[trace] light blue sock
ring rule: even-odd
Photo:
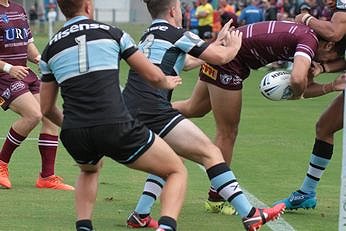
[[[160,195],[162,191],[163,185],[165,184],[165,180],[157,176],[153,175],[150,174],[147,179],[145,184],[143,192],[137,203],[135,210],[138,214],[150,214],[153,206],[156,200]]]
[[[216,165],[207,170],[208,175],[211,181],[211,185],[218,191],[219,195],[223,197],[226,200],[234,207],[241,217],[247,217],[253,207],[243,193],[232,171],[228,168],[225,163]]]
[[[302,185],[301,184],[300,190],[306,193],[311,194],[315,194],[318,183],[330,161],[330,159],[328,159],[316,156],[317,155],[312,154],[310,160],[309,167],[305,178]]]

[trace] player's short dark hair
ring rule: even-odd
[[[143,0],[147,5],[148,10],[152,18],[155,19],[164,14],[165,14],[172,5],[172,4],[176,3],[177,0]]]
[[[60,9],[66,18],[72,18],[76,16],[76,15],[80,10],[83,4],[84,0],[77,0],[79,1],[73,0],[58,0],[58,5]]]

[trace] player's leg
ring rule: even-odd
[[[317,203],[316,194],[316,190],[319,182],[331,159],[333,154],[334,133],[343,128],[343,104],[344,106],[343,94],[339,94],[322,114],[316,124],[316,136],[307,172],[303,182],[299,189],[291,194],[289,197],[279,201],[285,203],[288,209],[311,208],[315,208]]]
[[[165,185],[165,180],[158,176],[151,174],[149,174],[144,185],[144,188],[142,193],[133,212],[129,216],[127,220],[127,226],[130,228],[158,228],[158,222],[150,216],[151,211],[154,204],[161,194],[163,186]]]
[[[40,108],[32,94],[30,92],[26,92],[20,95],[19,95],[9,104],[9,108],[20,116],[12,125],[8,133],[5,141],[2,147],[0,155],[0,185],[6,188],[11,188],[11,184],[9,180],[8,173],[8,164],[15,150],[25,139],[32,130],[39,122],[42,116]]]
[[[211,84],[208,84],[208,88],[214,117],[216,124],[216,132],[215,143],[217,147],[221,150],[223,157],[228,166],[230,166],[233,154],[233,150],[235,142],[238,132],[238,126],[240,121],[240,117],[242,104],[242,90],[227,90],[223,89]]]
[[[197,117],[201,117],[208,113],[211,109],[210,101],[209,98],[209,94],[206,83],[202,81],[198,80],[196,84],[192,93],[191,97],[185,100],[177,101],[176,101],[172,103],[173,108],[177,109],[183,115],[188,118]]]
[[[257,221],[260,223],[250,223],[251,218],[260,216],[260,211],[252,206],[251,204],[243,193],[233,173],[223,159],[221,152],[209,139],[201,130],[188,119],[184,119],[167,134],[164,139],[175,151],[185,158],[201,164],[205,167],[207,173],[212,185],[216,192],[232,205],[243,219],[244,225],[248,231],[249,230],[254,227],[259,227],[264,223],[278,217],[284,209],[284,204],[281,204],[274,208],[265,209],[265,212],[269,214],[265,221]],[[178,137],[184,137],[181,139]]]
[[[36,188],[45,188],[61,190],[74,190],[74,187],[63,183],[63,178],[55,175],[55,161],[57,152],[58,144],[58,127],[45,117],[42,117],[42,125],[39,136],[38,141],[38,147],[41,157],[42,164],[42,168],[38,178],[36,182]],[[34,95],[38,106],[40,101],[40,97],[38,93]]]
[[[98,179],[101,167],[102,167],[102,159],[94,165],[90,164],[80,164],[79,166],[81,171],[79,176],[76,182],[75,199],[76,212],[77,214],[76,228],[78,231],[87,230],[93,231],[91,220],[92,216],[92,212],[95,204],[98,188]]]
[[[216,132],[215,143],[221,151],[224,159],[228,167],[229,166],[232,158],[234,145],[238,131],[238,126],[240,119],[241,108],[242,98],[242,94],[241,90],[226,90],[211,84],[207,84],[216,125]],[[213,187],[211,187],[208,194],[208,199],[205,203],[205,207],[207,211],[218,213],[219,211],[223,214],[230,215],[234,214],[234,210],[229,204],[224,202],[224,200],[216,191]]]
[[[164,185],[161,197],[161,217],[159,220],[160,227],[169,226],[175,230],[176,228],[176,221],[180,212],[185,196],[187,176],[187,171],[180,158],[175,153],[162,139],[155,135],[155,140],[152,146],[132,164],[128,165],[129,167],[148,172],[155,175],[159,176],[167,182]]]

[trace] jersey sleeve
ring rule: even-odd
[[[336,7],[337,11],[341,11],[346,12],[346,0],[337,0]]]
[[[187,53],[193,56],[198,58],[208,46],[208,44],[197,35],[189,31],[187,31],[183,30],[185,31],[181,31],[181,37],[175,42],[175,46]]]
[[[111,34],[112,32],[113,36],[118,43],[119,45],[121,58],[125,59],[126,60],[128,58],[138,50],[136,44],[131,36],[127,33],[117,28],[112,28]]]
[[[305,36],[300,38],[303,38],[298,42],[294,56],[300,55],[305,57],[311,61],[315,56],[318,48],[318,40],[316,36],[313,33],[309,32],[310,36]]]
[[[47,82],[56,81],[54,76],[52,72],[49,67],[48,62],[47,51],[48,45],[43,52],[41,58],[40,63],[39,61],[39,66],[41,74],[40,77],[42,82]]]

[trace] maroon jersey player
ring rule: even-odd
[[[314,32],[307,26],[291,22],[271,21],[252,24],[238,28],[243,33],[242,46],[236,57],[230,62],[222,66],[205,64],[201,67],[200,78],[197,83],[191,97],[187,100],[175,102],[173,105],[187,117],[199,117],[204,115],[212,109],[216,123],[216,145],[220,148],[227,163],[231,163],[233,148],[236,138],[241,110],[243,81],[250,76],[250,69],[257,69],[275,61],[284,60],[293,62],[293,68],[291,74],[291,82],[293,93],[293,98],[301,98],[307,86],[314,85],[320,85],[308,79],[309,70],[313,58],[320,61],[338,60],[339,54],[334,46],[326,42],[319,42]],[[320,87],[315,89],[324,89],[311,93],[308,97],[320,95],[340,88],[340,78],[338,83],[332,88],[328,86],[324,88]],[[220,199],[212,188],[209,193],[209,199],[214,201]]]
[[[42,117],[39,104],[39,91],[40,83],[35,73],[26,66],[27,60],[37,64],[41,56],[33,42],[32,34],[28,24],[27,16],[22,6],[11,1],[5,0],[0,0],[0,101],[0,105],[5,111],[9,109],[21,116],[12,125],[0,152],[0,186],[11,189],[12,185],[9,179],[8,168],[8,164],[15,149],[19,146],[42,119],[42,127],[38,141],[38,146],[42,160],[42,169],[36,182],[36,187],[41,188],[47,188],[67,190],[73,190],[73,187],[62,183],[61,178],[54,175],[54,168],[56,152],[58,144],[57,127],[47,120]]]

